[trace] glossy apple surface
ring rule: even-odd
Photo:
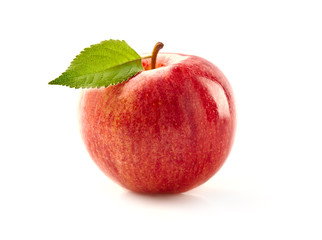
[[[179,54],[159,53],[157,60],[157,68],[149,71],[150,59],[143,60],[143,65],[146,70],[125,82],[105,88],[95,89],[87,89],[82,91],[79,110],[81,131],[84,142],[91,157],[98,166],[105,174],[124,187],[135,192],[148,193],[177,193],[189,190],[203,183],[213,176],[222,166],[229,154],[233,143],[236,122],[235,105],[232,90],[225,76],[215,65],[200,57]]]

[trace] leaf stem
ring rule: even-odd
[[[152,55],[148,55],[144,56],[141,56],[141,59],[147,59],[152,57]]]
[[[155,69],[156,65],[157,53],[158,55],[159,50],[163,48],[164,44],[161,42],[157,42],[154,47],[152,54],[151,63],[151,69]]]

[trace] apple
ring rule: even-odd
[[[151,59],[143,59],[142,63],[145,70],[128,80],[116,85],[112,85],[105,88],[87,89],[82,90],[79,107],[79,116],[81,133],[86,147],[93,160],[106,175],[122,186],[132,191],[142,193],[179,193],[187,191],[202,184],[211,178],[222,166],[230,153],[234,138],[236,122],[235,104],[232,89],[224,74],[214,65],[201,57],[170,53],[160,53],[155,67],[151,68]]]

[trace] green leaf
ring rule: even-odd
[[[125,41],[115,40],[105,40],[98,44],[96,44],[84,49],[72,62],[68,69],[59,77],[48,83],[51,85],[62,85],[74,88],[92,88],[105,87],[119,83],[126,80],[135,75],[143,70],[141,58]]]

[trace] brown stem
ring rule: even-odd
[[[162,42],[157,42],[154,47],[152,54],[151,63],[151,69],[155,69],[156,65],[156,61],[157,55],[160,49],[162,49],[164,45]]]

